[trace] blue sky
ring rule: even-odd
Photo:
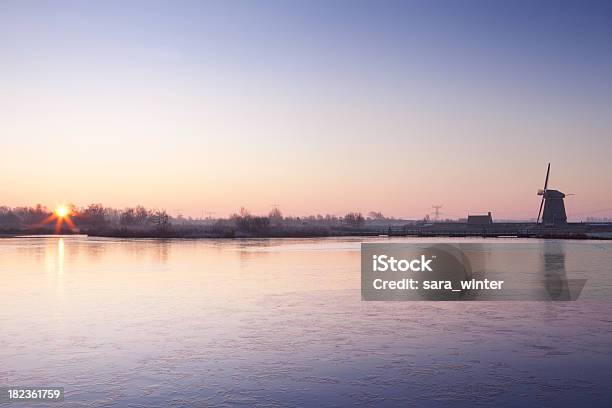
[[[433,203],[443,203],[451,216],[490,209],[501,217],[530,218],[539,200],[534,191],[542,184],[546,162],[553,162],[551,180],[559,189],[576,193],[568,208],[577,215],[612,207],[612,170],[608,157],[612,149],[612,2],[395,1],[93,2],[4,2],[0,3],[0,89],[0,133],[4,152],[13,152],[0,165],[0,182],[16,185],[4,199],[8,205],[102,202],[119,207],[140,203],[198,216],[203,208],[226,214],[243,205],[261,213],[277,202],[289,214],[378,210],[398,216],[423,216]]]

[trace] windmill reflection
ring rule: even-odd
[[[571,300],[566,271],[566,262],[565,245],[563,241],[545,241],[543,250],[544,276],[546,290],[550,300]]]

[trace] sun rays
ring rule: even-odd
[[[74,213],[71,207],[64,205],[58,205],[52,214],[43,221],[43,224],[47,224],[55,221],[55,233],[58,234],[61,232],[63,223],[65,222],[71,230],[75,230],[75,225],[71,218]]]

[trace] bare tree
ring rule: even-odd
[[[157,230],[162,232],[166,232],[170,228],[170,224],[169,217],[166,210],[158,210],[153,212],[151,218],[152,223],[155,225]]]
[[[269,213],[268,217],[270,222],[270,225],[274,227],[278,227],[282,225],[283,225],[283,217],[281,211],[276,207],[274,207]]]
[[[344,220],[345,223],[352,227],[360,227],[364,225],[365,221],[365,220],[361,213],[353,212],[352,212],[345,215]]]

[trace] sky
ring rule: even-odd
[[[527,219],[536,217],[547,164],[552,162],[549,187],[576,194],[565,199],[570,219],[612,215],[612,2],[515,1],[123,1],[1,1],[0,6],[0,206],[103,203],[116,209],[139,204],[199,218],[204,210],[222,217],[245,207],[255,214],[266,213],[276,204],[283,213],[295,215],[380,211],[392,217],[421,218],[439,204],[448,218],[491,211],[495,219]]]

